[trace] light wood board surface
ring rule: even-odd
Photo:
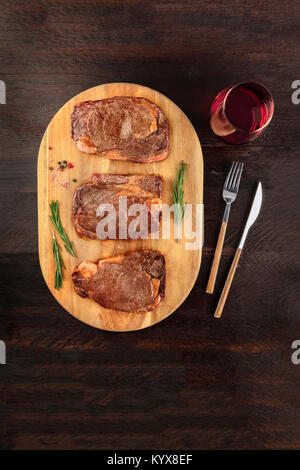
[[[50,122],[42,139],[38,159],[38,205],[39,255],[42,272],[49,289],[58,302],[71,314],[80,320],[96,328],[114,331],[132,331],[150,326],[165,318],[177,309],[189,294],[197,278],[201,261],[202,249],[186,250],[187,239],[183,238],[177,243],[174,239],[113,241],[87,240],[81,238],[77,235],[72,220],[72,199],[75,188],[83,182],[88,180],[93,173],[146,174],[156,174],[164,177],[162,197],[164,203],[172,205],[172,183],[181,159],[189,164],[185,182],[185,200],[193,205],[193,214],[196,204],[202,204],[203,190],[203,161],[201,148],[196,132],[185,114],[168,98],[156,91],[140,85],[124,83],[112,83],[98,86],[83,92],[73,98],[62,107]],[[90,155],[80,152],[71,139],[70,130],[70,118],[74,105],[82,101],[108,98],[115,96],[138,96],[146,98],[160,106],[169,120],[170,130],[170,153],[164,161],[146,164],[108,160],[96,155]],[[83,299],[75,293],[71,277],[74,267],[84,260],[95,261],[99,259],[145,248],[162,251],[166,260],[166,298],[155,311],[143,313],[127,313],[106,309],[89,299]],[[61,221],[71,241],[74,241],[77,258],[71,256],[64,250],[62,241],[56,236],[60,244],[65,265],[63,287],[60,291],[54,289],[55,264],[52,253],[52,242],[51,223],[49,219],[49,203],[56,198],[59,202]],[[75,167],[61,172],[59,182],[53,181],[53,171],[49,171],[49,166],[56,167],[56,161],[69,160]],[[67,188],[61,185],[67,180]],[[77,178],[77,183],[72,182],[72,178]],[[201,222],[203,228],[203,218]]]

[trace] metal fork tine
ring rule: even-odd
[[[228,173],[224,184],[224,188],[228,187],[228,182],[233,170],[235,163],[234,161],[231,165],[230,169]]]
[[[226,179],[224,185],[225,188],[228,188],[229,182],[230,179],[233,173],[235,166],[235,162],[233,162],[231,166]]]
[[[237,182],[242,171],[243,167],[243,163],[241,162],[239,162],[238,166],[233,183],[232,184],[232,189],[235,191],[239,190],[238,189],[238,187]]]
[[[234,166],[233,171],[230,177],[228,185],[228,189],[231,189],[232,188],[232,184],[235,176],[238,165],[238,161],[234,162]]]
[[[244,163],[241,163],[241,165],[238,178],[236,185],[236,191],[238,191],[239,187],[242,174],[244,165]]]

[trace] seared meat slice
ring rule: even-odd
[[[162,179],[160,176],[148,175],[126,175],[104,174],[93,174],[90,182],[83,184],[76,189],[73,198],[73,216],[76,230],[79,235],[93,239],[97,238],[96,228],[98,223],[105,215],[101,217],[96,215],[96,211],[100,204],[104,205],[108,203],[114,206],[116,213],[116,236],[111,238],[119,239],[119,200],[120,196],[127,196],[127,207],[137,203],[142,204],[146,207],[148,215],[148,224],[146,233],[137,234],[136,238],[147,238],[147,233],[156,232],[159,228],[159,224],[161,213],[161,202]],[[127,222],[127,228],[132,220],[136,217],[128,215]],[[136,227],[139,232],[141,227]]]
[[[97,154],[108,159],[125,160],[144,163],[162,160],[167,157],[169,149],[169,127],[167,118],[159,107],[145,98],[120,96],[102,100],[81,102],[75,106],[71,116],[72,138],[80,151],[91,154]]]
[[[164,256],[157,251],[143,250],[109,258],[101,259],[96,263],[85,261],[75,268],[72,275],[74,285],[76,293],[82,297],[88,297],[104,307],[120,311],[133,312],[140,312],[152,310],[158,306],[165,296],[165,279],[166,273]]]

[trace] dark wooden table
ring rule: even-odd
[[[0,449],[263,449],[300,448],[300,367],[291,363],[291,343],[300,337],[300,296],[299,281],[300,259],[300,203],[299,107],[291,103],[291,81],[300,78],[299,1],[276,2],[269,0],[244,3],[239,1],[131,1],[3,0],[0,11],[0,78],[7,84],[7,105],[0,105],[1,201],[1,315],[0,338],[7,344],[7,365],[0,365]],[[205,243],[199,277],[190,295],[178,311],[160,324],[139,332],[119,334],[96,330],[81,323],[63,310],[48,291],[40,271],[37,246],[36,162],[40,139],[51,117],[72,96],[89,87],[113,81],[135,82],[157,89],[178,104],[189,117],[198,133],[203,149],[205,169]],[[245,79],[253,79],[264,83],[273,92],[276,108],[274,118],[266,134],[247,146],[231,146],[217,139],[211,132],[207,115],[211,99],[221,88]],[[223,208],[221,190],[226,172],[233,158],[245,161],[245,170],[238,200],[233,207],[215,296],[204,294]],[[265,191],[262,212],[248,239],[222,320],[214,320],[212,314],[239,237],[251,194],[259,178]]]

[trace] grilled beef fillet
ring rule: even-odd
[[[159,107],[145,98],[120,96],[96,101],[86,101],[75,105],[71,118],[72,138],[80,151],[91,154],[97,154],[108,159],[124,160],[145,163],[163,160],[168,155],[169,147],[169,127],[167,118]]]
[[[161,202],[162,179],[160,176],[148,175],[127,175],[105,174],[94,174],[89,182],[83,184],[76,189],[73,198],[73,218],[76,230],[79,235],[93,239],[97,238],[96,228],[99,221],[108,214],[106,213],[101,217],[97,216],[96,212],[99,205],[108,203],[114,206],[116,213],[116,235],[106,238],[119,239],[119,196],[127,196],[127,205],[128,209],[132,204],[142,204],[146,207],[148,216],[148,224],[146,233],[143,233],[140,226],[136,227],[135,239],[140,238],[148,238],[146,234],[158,231],[161,212]],[[132,220],[137,216],[128,216],[127,221],[127,228]]]
[[[88,297],[104,307],[120,311],[131,312],[140,312],[151,311],[159,305],[165,296],[165,260],[163,255],[157,251],[143,250],[105,259],[101,259],[97,262],[84,261],[73,270],[72,277],[76,293],[82,297]]]

